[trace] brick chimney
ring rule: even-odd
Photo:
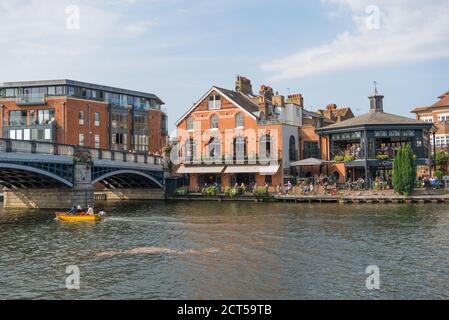
[[[302,107],[304,106],[304,100],[302,94],[298,93],[297,94],[293,94],[288,96],[287,103],[290,103],[298,105]]]
[[[238,92],[247,95],[253,95],[252,85],[250,80],[248,78],[241,76],[237,76],[236,85],[236,92]]]
[[[326,110],[330,112],[332,112],[336,110],[337,110],[337,105],[335,104],[329,104],[328,106],[327,104]]]
[[[277,91],[276,94],[272,99],[272,104],[276,106],[284,107],[285,105],[285,97],[283,95],[279,95],[279,94]]]
[[[274,92],[272,88],[268,86],[262,85],[259,94],[262,98],[263,96],[264,101],[269,102],[270,102],[273,100]]]

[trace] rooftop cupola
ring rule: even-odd
[[[377,87],[377,83],[378,82],[374,81],[375,88],[374,95],[369,97],[370,101],[370,112],[383,112],[383,102],[384,96],[378,93]]]

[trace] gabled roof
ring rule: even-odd
[[[417,107],[410,112],[412,113],[416,113],[426,111],[431,111],[431,107],[427,106],[419,106],[421,107]]]
[[[259,111],[258,106],[248,97],[241,93],[222,88],[217,87],[213,86],[206,94],[185,113],[176,123],[177,126],[181,122],[201,104],[214,90],[223,96],[236,106],[236,107],[241,109],[255,119],[257,119],[257,117],[254,113]]]
[[[449,106],[449,92],[444,95],[439,97],[441,99],[430,107],[445,107]]]
[[[368,125],[413,125],[432,126],[432,124],[422,121],[401,116],[383,112],[371,112],[366,114],[343,121],[317,130],[329,130]]]

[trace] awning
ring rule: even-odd
[[[319,166],[331,163],[332,162],[322,160],[320,159],[313,158],[310,158],[295,162],[294,162],[289,165],[294,166]]]
[[[222,172],[224,168],[224,166],[211,166],[193,167],[189,167],[181,166],[177,171],[178,174],[200,174],[213,173],[217,174]]]
[[[224,173],[234,174],[239,173],[258,173],[262,175],[273,175],[277,173],[280,167],[280,165],[276,165],[272,166],[228,166],[225,171]]]

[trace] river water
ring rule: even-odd
[[[123,205],[108,205],[106,221],[96,223],[62,223],[54,220],[53,211],[20,211],[0,209],[0,299],[283,299],[392,299],[449,298],[449,207],[442,205],[359,205],[255,203],[170,203],[155,202]],[[380,271],[380,290],[368,290],[366,286],[366,268],[370,265],[377,265]],[[71,265],[79,266],[80,273],[80,290],[66,289],[66,268]]]

